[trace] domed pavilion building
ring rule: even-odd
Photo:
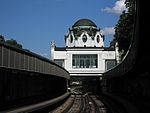
[[[51,45],[51,59],[58,64],[66,69],[70,73],[72,84],[74,83],[79,84],[84,82],[85,78],[95,79],[97,77],[101,77],[104,72],[116,65],[116,57],[114,48],[104,47],[104,36],[101,31],[94,22],[88,19],[80,19],[69,29],[68,33],[66,33],[65,37],[65,41],[66,47],[56,47],[56,46],[53,42]]]

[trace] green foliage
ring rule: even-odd
[[[0,40],[1,42],[5,42],[4,36],[0,35]]]
[[[127,9],[128,7],[128,11],[127,12],[123,11],[123,12],[120,16],[120,18],[118,22],[115,27],[115,36],[114,34],[115,39],[118,43],[120,53],[121,51],[125,51],[124,52],[123,54],[124,56],[127,51],[129,47],[130,46],[134,31],[134,25],[135,9],[135,0],[127,0],[125,1],[126,7]]]
[[[22,45],[17,42],[17,41],[13,39],[7,40],[5,42],[5,37],[2,35],[0,35],[0,41],[7,44],[15,47],[18,48],[22,49]]]
[[[7,40],[6,43],[15,47],[22,49],[22,45],[17,43],[17,41],[13,39],[9,39],[11,40]]]

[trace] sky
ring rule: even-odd
[[[28,49],[33,52],[41,55],[45,57],[50,58],[50,46],[51,42],[55,42],[56,46],[60,47],[64,47],[65,45],[64,36],[76,21],[77,21],[84,18],[92,20],[103,32],[105,36],[105,47],[108,47],[110,42],[113,38],[114,32],[114,28],[117,23],[119,19],[119,17],[123,10],[127,10],[125,8],[124,1],[126,0],[0,0],[0,35],[4,36],[6,40],[11,39],[15,39],[18,43],[22,44],[24,49]]]

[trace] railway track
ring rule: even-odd
[[[90,113],[107,113],[107,109],[105,105],[103,105],[105,104],[101,102],[103,101],[100,101],[97,97],[97,95],[90,95],[91,100],[93,104],[94,110],[96,111]]]
[[[85,106],[85,101],[83,97],[83,95],[76,95],[74,100],[73,104],[69,110],[69,111],[66,112],[68,113],[80,113],[84,110]]]
[[[71,97],[64,103],[65,104],[61,106],[55,110],[49,113],[107,113],[107,109],[105,105],[97,98],[97,95],[88,95],[87,93],[83,95],[82,94],[78,95],[71,95]]]

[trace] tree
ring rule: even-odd
[[[126,53],[129,47],[130,46],[134,31],[134,25],[135,9],[135,0],[126,0],[125,3],[126,7],[128,10],[127,12],[123,11],[123,12],[120,16],[120,18],[118,22],[115,27],[115,33],[114,37],[117,42],[118,42],[119,52],[122,52],[123,50],[123,53],[121,57],[123,58],[123,57]]]
[[[7,39],[6,43],[15,47],[22,49],[22,45],[18,43],[17,42],[16,40],[12,39],[8,40]]]
[[[0,35],[0,41],[9,45],[13,46],[17,48],[23,49],[21,44],[20,44],[15,40],[13,39],[5,40],[5,37],[2,35]]]
[[[0,35],[0,40],[1,42],[5,42],[5,39],[3,35]]]

